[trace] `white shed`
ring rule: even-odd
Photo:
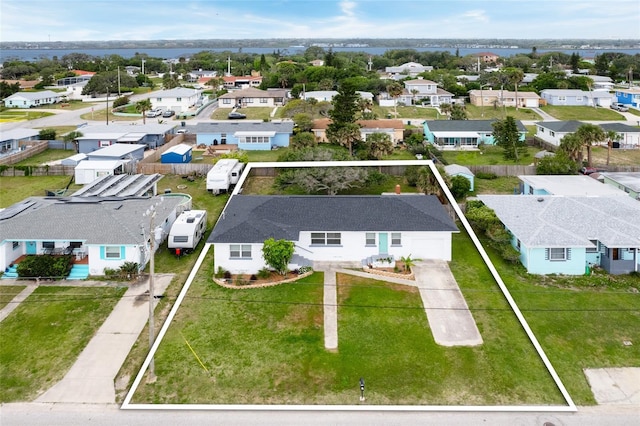
[[[123,173],[123,165],[127,162],[119,160],[94,161],[86,160],[78,163],[78,164],[75,168],[75,184],[85,184],[90,183],[99,178],[108,175],[113,175]]]

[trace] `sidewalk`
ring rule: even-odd
[[[130,351],[148,321],[149,310],[148,299],[148,280],[129,288],[75,362],[63,379],[39,397],[35,402],[94,403],[115,403],[115,389],[114,380],[117,374]],[[173,274],[156,274],[155,279],[155,295],[163,295],[172,278]]]
[[[24,289],[17,295],[6,305],[0,310],[0,322],[4,320],[10,313],[18,307],[21,302],[25,300],[28,296],[32,294],[38,286],[35,284],[28,284],[25,289]]]

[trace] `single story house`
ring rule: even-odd
[[[8,108],[32,108],[44,105],[54,104],[60,102],[63,94],[54,92],[50,90],[44,90],[46,91],[30,92],[18,92],[4,98],[4,106]]]
[[[327,102],[331,102],[334,96],[338,95],[338,91],[330,90],[326,90],[322,91],[308,91],[300,93],[301,99],[307,100],[314,99],[320,102],[326,101]],[[356,91],[357,94],[363,99],[374,100],[374,95],[370,92]]]
[[[548,105],[571,106],[598,106],[606,108],[609,108],[615,100],[615,96],[608,91],[604,90],[585,91],[578,89],[543,89],[540,94],[541,98],[545,100]]]
[[[380,133],[387,134],[394,145],[398,144],[404,140],[404,124],[402,120],[396,119],[379,119],[375,120],[358,120],[357,123],[361,129],[361,139],[366,141],[368,136],[375,133]],[[318,119],[313,121],[313,126],[312,130],[318,142],[328,142],[326,135],[326,131],[331,121],[330,119]]]
[[[245,150],[269,150],[279,147],[285,147],[289,146],[290,138],[293,132],[293,121],[272,122],[224,121],[214,122],[199,123],[194,126],[189,126],[189,131],[196,134],[196,144],[199,145],[237,145],[238,149]]]
[[[190,163],[192,159],[192,146],[185,144],[178,144],[171,147],[165,151],[161,155],[161,163]]]
[[[606,185],[617,188],[627,194],[632,198],[640,201],[640,172],[604,172],[600,173],[600,177]]]
[[[100,149],[87,153],[87,160],[92,161],[129,160],[142,160],[144,157],[144,151],[147,145],[139,144],[117,143]]]
[[[171,110],[177,113],[187,112],[194,107],[202,103],[202,91],[200,90],[181,87],[170,89],[168,89],[153,93],[153,97],[148,98],[152,104],[152,109]]]
[[[24,141],[32,141],[39,140],[39,130],[23,128],[17,128],[0,132],[0,155],[20,151],[20,144]]]
[[[489,120],[426,120],[423,125],[425,140],[443,149],[475,149],[482,144],[491,145],[495,144],[493,133],[494,130],[492,126],[497,120],[491,119]],[[516,120],[516,124],[520,135],[520,140],[525,141],[527,130],[520,120]]]
[[[292,241],[296,250],[288,268],[293,269],[322,261],[347,262],[367,265],[370,259],[380,256],[397,258],[410,255],[414,258],[451,260],[452,236],[458,229],[436,197],[432,195],[393,195],[376,196],[262,196],[236,195],[231,198],[209,237],[207,242],[215,245],[214,265],[234,273],[256,273],[267,266],[262,256],[263,242],[270,238]]]
[[[165,123],[157,123],[149,122],[145,124],[139,124],[134,126],[114,123],[107,125],[103,124],[99,125],[87,125],[76,128],[83,135],[75,139],[80,153],[88,153],[118,143],[123,144],[127,143],[138,144],[144,144],[150,149],[155,149],[162,145],[175,134],[177,128],[175,124]]]
[[[18,88],[22,90],[33,89],[41,81],[37,80],[22,80],[4,79],[0,79],[0,81],[1,81],[9,85],[13,85],[18,84]]]
[[[589,176],[583,175],[519,175],[520,182],[519,189],[520,194],[529,195],[547,195],[570,196],[615,196],[626,195],[622,191],[604,184]]]
[[[615,88],[615,95],[618,102],[623,104],[629,107],[640,109],[640,88],[635,87],[631,88]]]
[[[475,176],[471,170],[467,167],[455,164],[453,164],[444,166],[446,174],[452,177],[455,176],[461,176],[467,179],[470,183],[470,192],[474,191],[474,182]]]
[[[279,89],[273,90],[263,90],[252,87],[227,93],[219,97],[218,106],[220,108],[262,107],[268,107],[272,108],[276,106],[283,106],[286,102],[286,90]]]
[[[536,138],[554,146],[559,146],[562,138],[568,134],[576,132],[579,127],[586,123],[574,120],[568,121],[545,121],[536,123]],[[622,148],[631,149],[640,147],[640,129],[621,123],[604,123],[598,124],[605,132],[614,131],[618,136],[618,140],[613,142],[613,148]]]
[[[552,274],[583,275],[593,266],[601,267],[611,274],[625,274],[639,270],[640,258],[640,223],[637,219],[640,215],[640,203],[628,197],[620,196],[565,196],[479,195],[478,197],[485,205],[494,210],[497,216],[512,235],[512,245],[520,254],[520,260],[530,274]]]
[[[104,176],[118,175],[124,173],[124,166],[127,161],[119,160],[85,160],[79,162],[74,169],[74,180],[76,184],[86,184],[91,183]]]
[[[514,107],[516,106],[526,108],[538,108],[540,105],[540,96],[533,92],[524,92],[518,91],[516,103],[516,91],[484,89],[485,90],[470,90],[469,95],[470,103],[476,106],[485,107],[500,107],[504,106],[509,107]]]
[[[177,216],[190,201],[178,196],[174,197],[116,197],[88,199],[79,197],[31,197],[0,211],[0,268],[4,270],[25,255],[47,255],[58,252],[74,253],[77,259],[88,265],[88,272],[92,275],[104,275],[105,268],[117,269],[126,262],[136,262],[142,271],[150,257],[150,218],[142,215],[154,205],[156,227],[153,233],[158,243],[164,240]]]

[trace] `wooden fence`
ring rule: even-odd
[[[176,164],[148,163],[139,162],[137,165],[137,173],[146,174],[151,174],[155,173],[164,174],[172,174],[185,176],[186,175],[195,175],[202,176],[206,175],[213,166],[213,164]]]
[[[33,156],[40,153],[44,151],[48,148],[48,141],[33,140],[31,141],[21,141],[19,146],[24,147],[24,150],[14,153],[0,158],[0,165],[8,165],[15,164]]]
[[[8,165],[0,174],[0,176],[6,177],[23,176],[42,176],[65,175],[70,176],[74,175],[75,166],[52,165],[50,166],[12,166]]]

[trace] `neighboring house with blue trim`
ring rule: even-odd
[[[158,243],[165,239],[178,214],[191,206],[190,198],[174,196],[166,197],[94,197],[90,199],[83,197],[31,197],[0,211],[0,267],[3,271],[24,255],[42,255],[68,253],[74,255],[76,261],[87,264],[90,275],[104,275],[105,268],[117,269],[126,262],[136,262],[142,270],[149,260],[150,248],[150,218],[142,214],[153,206],[156,214],[154,234]]]
[[[430,143],[444,149],[476,149],[480,144],[494,145],[495,143],[492,124],[498,120],[491,120],[426,120],[423,124],[425,139]],[[521,121],[516,120],[516,124],[519,132],[521,141],[525,140],[527,132],[526,128]]]
[[[161,163],[190,163],[192,159],[192,146],[185,144],[178,144],[171,147],[165,151],[161,155]]]
[[[632,198],[640,201],[640,172],[601,172],[599,179],[603,180],[604,184],[617,188]]]
[[[467,167],[455,164],[453,164],[444,166],[445,171],[447,175],[452,176],[461,176],[469,180],[470,184],[470,192],[474,191],[474,182],[475,176],[471,170]]]
[[[602,183],[592,177],[584,175],[521,175],[517,177],[521,180],[519,187],[520,194],[529,195],[548,195],[571,196],[622,196],[626,195],[623,191]]]
[[[293,121],[271,122],[231,121],[219,121],[221,122],[201,123],[188,127],[189,131],[196,134],[196,145],[236,145],[239,150],[269,150],[279,147],[285,147],[289,146],[290,138],[293,132]]]
[[[512,235],[512,245],[520,254],[520,260],[530,274],[553,274],[582,275],[586,273],[588,267],[598,266],[612,274],[624,274],[640,270],[640,203],[625,196],[562,196],[482,195],[477,196],[485,205],[494,210],[497,216]]]
[[[615,96],[607,90],[584,91],[579,89],[543,89],[540,94],[541,98],[545,100],[548,105],[571,106],[597,106],[609,108],[614,101],[615,103]]]
[[[617,99],[617,102],[621,103],[629,107],[640,109],[640,88],[626,88],[628,89],[620,88],[615,88],[615,95]]]
[[[376,196],[265,196],[233,195],[207,241],[215,245],[214,256],[215,268],[220,267],[233,273],[256,273],[267,266],[262,256],[263,242],[269,238],[288,240],[294,242],[294,255],[289,265],[289,270],[303,266],[312,266],[316,261],[347,262],[356,266],[366,266],[374,258],[387,258],[398,259],[403,256],[422,259],[452,260],[452,234],[460,231],[435,196],[417,194],[393,195]]]
[[[78,153],[83,153],[87,154],[97,150],[117,143],[124,144],[143,144],[150,149],[155,149],[163,145],[169,139],[174,136],[177,129],[176,124],[155,123],[139,124],[134,126],[114,123],[107,125],[87,125],[76,128],[83,135],[75,139],[78,147]]]
[[[53,104],[60,102],[64,94],[54,92],[50,90],[44,90],[46,91],[32,92],[18,92],[9,96],[4,99],[4,105],[8,108],[31,108]]]

